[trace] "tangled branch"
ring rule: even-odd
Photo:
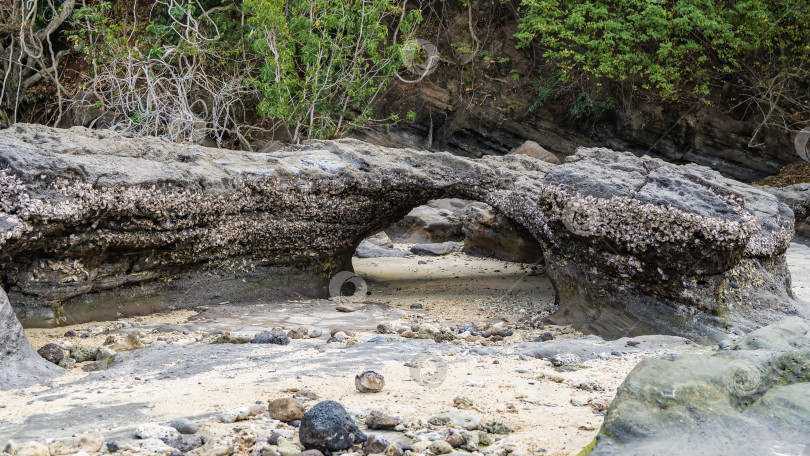
[[[61,60],[70,52],[64,50],[55,53],[52,36],[71,15],[75,7],[75,0],[66,0],[57,6],[52,0],[42,3],[38,0],[4,0],[0,5],[0,92],[0,124],[8,125],[17,121],[22,103],[29,88],[45,79],[51,81],[57,89],[60,118],[62,114],[63,97],[67,92],[60,82],[59,68]],[[42,17],[51,17],[43,24]]]
[[[158,53],[152,52],[146,55],[136,47],[110,50],[112,57],[99,62],[88,87],[95,97],[74,100],[74,105],[84,107],[102,107],[116,118],[110,128],[132,134],[159,136],[174,141],[200,143],[207,138],[213,138],[220,147],[225,140],[250,151],[251,147],[245,133],[251,130],[269,131],[247,122],[248,111],[244,100],[258,100],[258,92],[246,81],[249,76],[244,71],[250,62],[229,62],[214,69],[212,64],[227,61],[211,44],[215,38],[206,35],[206,27],[199,21],[208,20],[216,35],[220,33],[210,15],[214,11],[204,11],[198,19],[189,13],[174,14],[186,5],[171,0],[156,3],[166,7],[172,22],[169,26],[179,39],[176,45],[164,45]]]

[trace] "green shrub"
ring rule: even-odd
[[[417,10],[406,16],[392,0],[247,0],[243,6],[250,14],[248,35],[252,49],[263,61],[253,82],[263,96],[259,111],[262,115],[286,120],[294,143],[307,138],[325,138],[339,136],[355,126],[372,122],[371,105],[401,67],[400,44],[391,41],[388,25],[403,17],[398,26],[403,38],[422,17]]]
[[[554,77],[575,93],[572,97],[581,105],[582,100],[604,100],[610,86],[652,93],[662,101],[678,101],[702,99],[709,94],[711,86],[725,79],[752,85],[759,83],[745,74],[790,75],[796,83],[805,84],[810,73],[810,18],[808,0],[587,0],[575,2],[564,0],[522,0],[519,39],[521,47],[538,46],[544,57],[554,70]]]

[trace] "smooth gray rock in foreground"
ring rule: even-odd
[[[0,288],[0,390],[5,390],[17,388],[23,388],[55,377],[61,374],[64,370],[42,358],[30,344],[24,332],[11,307],[4,291]]]
[[[641,362],[625,379],[609,409],[593,455],[635,455],[666,454],[674,450],[692,455],[711,455],[728,454],[741,455],[792,454],[801,455],[810,444],[810,325],[805,319],[791,318],[755,331],[733,343],[729,349],[708,355],[686,355],[660,359],[650,358]]]

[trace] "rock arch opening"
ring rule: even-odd
[[[508,321],[536,327],[542,324],[541,320],[556,310],[554,288],[545,273],[541,246],[527,231],[485,203],[455,198],[445,198],[431,201],[414,208],[398,221],[360,242],[352,259],[353,271],[368,284],[368,300],[392,305],[396,308],[441,308],[446,320],[454,320],[460,324],[466,321]],[[348,295],[354,292],[353,288],[345,291]]]
[[[435,199],[456,198],[484,202],[527,231],[542,247],[546,271],[557,292],[562,317],[584,329],[616,337],[628,331],[683,335],[704,341],[718,340],[731,331],[743,332],[800,310],[790,291],[790,276],[783,256],[795,229],[792,211],[769,192],[727,179],[704,167],[672,165],[656,159],[603,149],[582,149],[559,167],[527,156],[513,155],[472,160],[443,153],[378,147],[355,140],[319,141],[271,153],[249,153],[167,143],[149,138],[125,138],[113,132],[82,129],[61,130],[21,123],[0,132],[0,245],[0,280],[18,314],[58,315],[73,306],[158,300],[180,307],[231,301],[251,302],[295,293],[326,297],[331,276],[351,268],[352,258],[361,241],[401,220],[414,208]]]

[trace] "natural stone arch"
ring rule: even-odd
[[[435,198],[455,197],[486,202],[529,231],[544,248],[547,271],[556,289],[561,308],[557,319],[609,336],[653,332],[685,335],[701,340],[717,340],[730,328],[744,331],[802,309],[789,295],[789,276],[783,256],[793,232],[792,212],[770,195],[701,167],[669,165],[659,160],[601,149],[582,150],[560,167],[519,155],[472,160],[441,153],[379,147],[352,140],[314,142],[272,153],[250,153],[171,144],[152,138],[129,139],[112,132],[76,128],[66,131],[31,125],[17,125],[0,133],[0,164],[3,170],[0,202],[1,278],[19,314],[26,318],[39,313],[58,315],[80,304],[89,307],[148,300],[182,306],[233,300],[261,300],[293,289],[323,296],[330,275],[350,267],[351,256],[360,241],[404,216],[412,208]]]

